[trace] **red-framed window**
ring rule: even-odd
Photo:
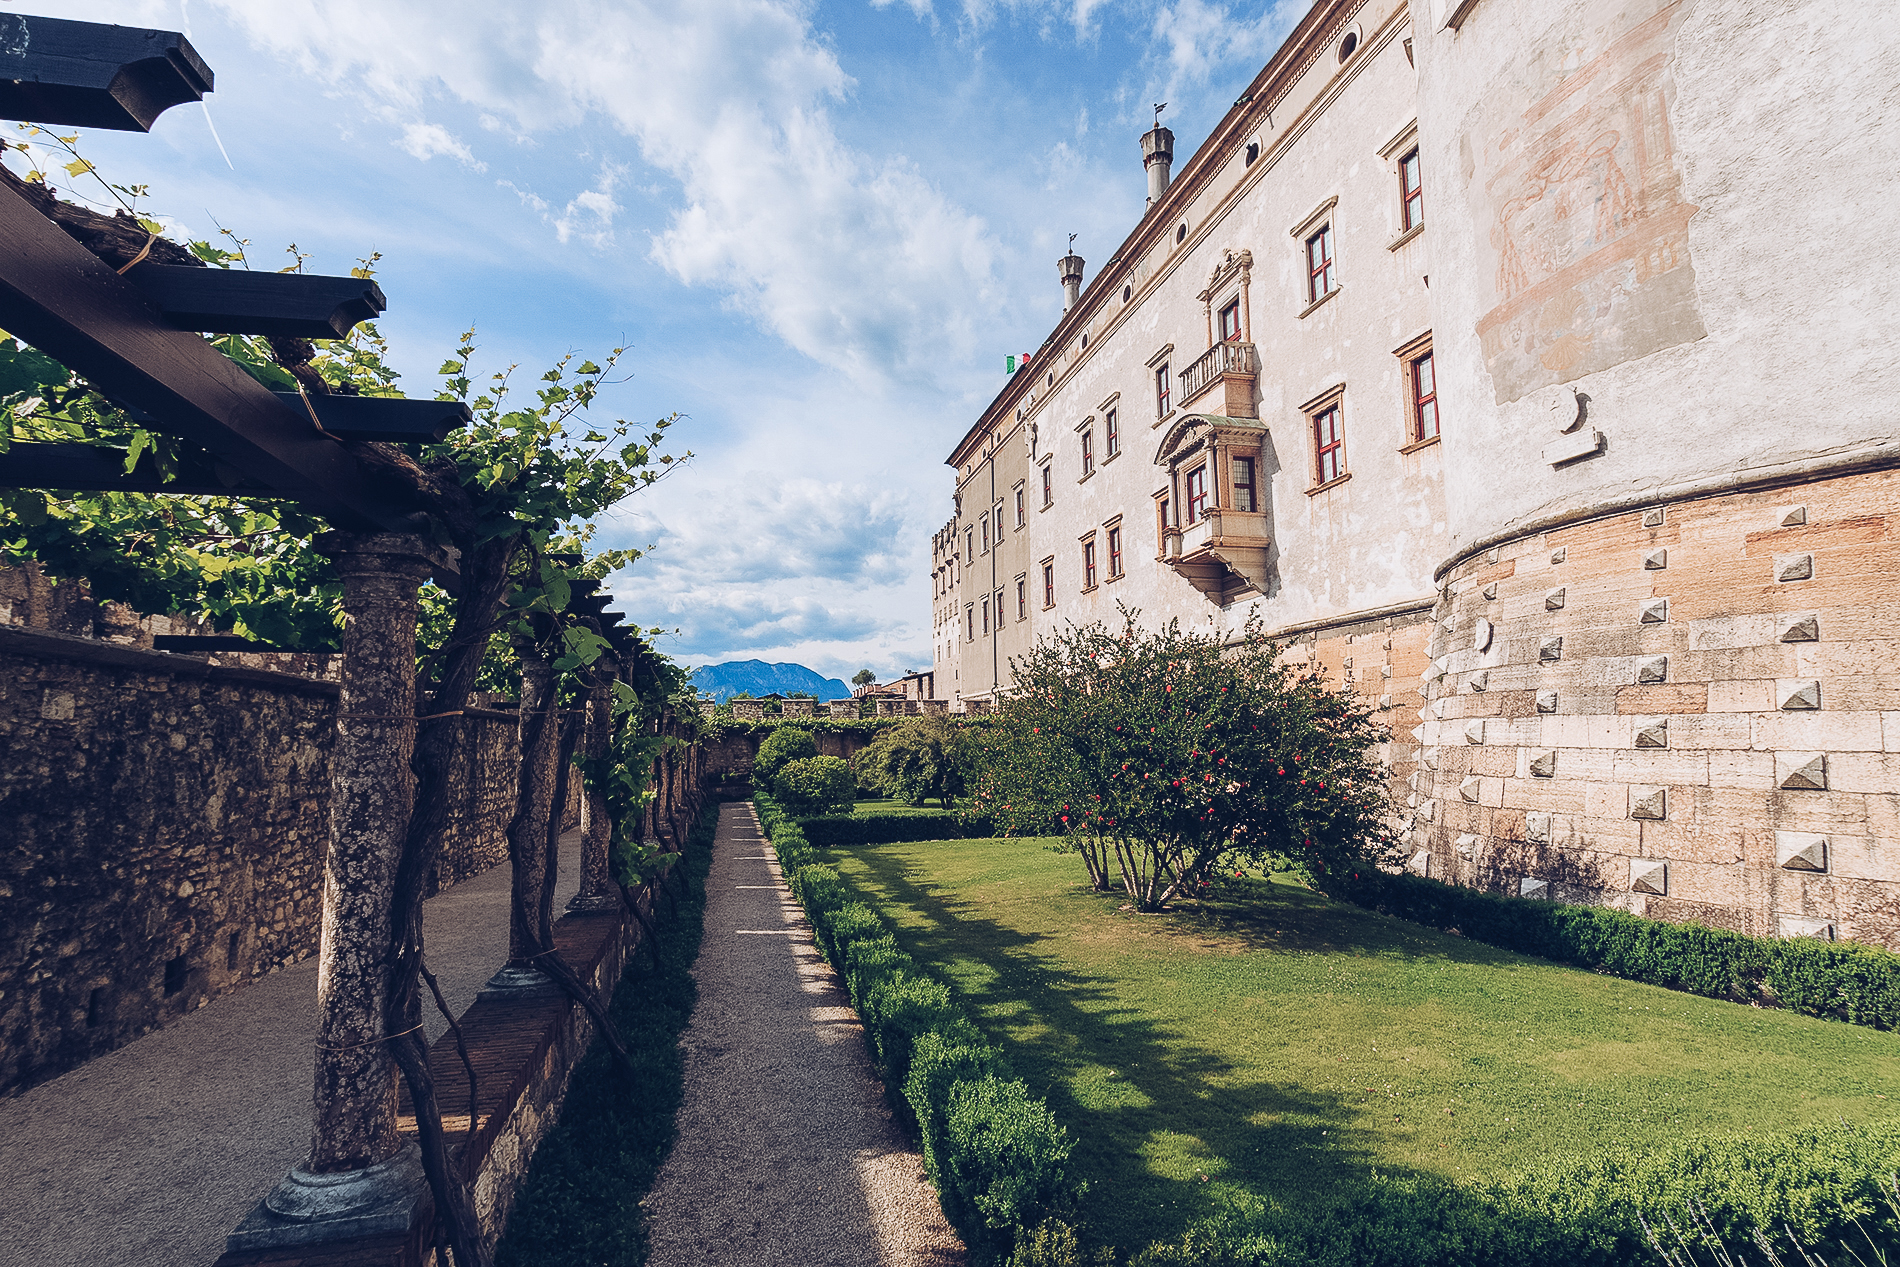
[[[1018,528],[1022,527],[1025,522],[1025,501],[1023,488],[1018,487],[1014,491],[1015,521]]]
[[[1027,578],[1018,578],[1016,582],[1016,594],[1018,617],[1019,621],[1028,617]]]
[[[1054,565],[1052,561],[1048,561],[1043,564],[1042,570],[1043,586],[1043,604],[1045,608],[1052,608],[1055,604],[1055,584]]]
[[[1169,365],[1164,362],[1155,370],[1155,386],[1157,410],[1157,417],[1166,416],[1170,410],[1171,384]]]
[[[1095,543],[1092,539],[1083,543],[1083,559],[1084,589],[1090,589],[1095,587],[1097,583],[1097,568]]]
[[[1000,635],[1004,622],[1004,591],[999,590],[994,593],[994,603],[995,625],[996,630]]]
[[[984,552],[988,552],[991,545],[991,534],[989,517],[986,513],[984,517],[982,527],[982,547]]]
[[[1111,409],[1106,412],[1104,424],[1106,457],[1112,458],[1120,452],[1118,410]]]
[[[966,565],[975,561],[975,532],[973,528],[966,530],[966,544],[965,559]]]
[[[1005,527],[1005,518],[1003,505],[999,504],[994,507],[995,531],[995,540],[999,547],[1003,539]]]
[[[1163,497],[1157,500],[1158,526],[1158,540],[1162,539],[1166,532],[1171,526],[1170,513],[1171,507],[1169,498]]]
[[[1316,461],[1317,483],[1324,484],[1338,478],[1346,472],[1343,445],[1343,419],[1341,406],[1336,403],[1313,415]]]
[[[1083,478],[1093,474],[1094,462],[1093,429],[1091,428],[1082,432],[1081,445],[1081,471]]]
[[[974,606],[966,606],[968,640],[974,642],[976,638],[976,616]]]
[[[1185,484],[1185,496],[1186,522],[1191,525],[1200,521],[1206,511],[1208,467],[1204,464],[1187,473]]]
[[[1254,480],[1254,459],[1246,457],[1234,457],[1230,463],[1234,495],[1233,508],[1237,511],[1251,513],[1256,511]]]
[[[1219,317],[1219,333],[1221,341],[1239,341],[1242,337],[1240,314],[1240,300],[1236,298],[1220,310]]]
[[[981,622],[982,632],[986,637],[990,631],[990,599],[986,596],[981,602]]]
[[[1309,277],[1308,302],[1316,301],[1333,290],[1336,284],[1332,227],[1328,223],[1307,239],[1306,246]]]
[[[1110,577],[1120,577],[1123,571],[1121,536],[1121,527],[1115,526],[1107,530],[1108,569]]]
[[[1399,162],[1402,203],[1402,229],[1409,230],[1423,223],[1423,200],[1419,161],[1419,149],[1413,148]]]
[[[1434,364],[1432,352],[1428,349],[1421,354],[1411,359],[1408,365],[1413,406],[1413,442],[1421,442],[1439,436],[1439,411],[1436,396]]]
[[[1051,505],[1053,500],[1052,479],[1051,467],[1045,464],[1041,469],[1042,503],[1044,507]]]

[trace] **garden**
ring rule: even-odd
[[[762,796],[761,817],[824,951],[846,978],[895,1105],[914,1123],[945,1206],[980,1260],[1036,1264],[1887,1262],[1900,1242],[1900,1132],[1892,1117],[1900,1066],[1892,1032],[1900,957],[1872,948],[1772,942],[1586,908],[1509,901],[1389,875],[1363,715],[1286,670],[1264,644],[1221,656],[1174,632],[1148,636],[1129,629],[1077,631],[1018,666],[1019,694],[993,728],[937,727],[937,760],[859,755],[857,778],[896,794],[888,801],[859,801],[839,783],[832,801]],[[924,772],[953,809],[923,810]]]

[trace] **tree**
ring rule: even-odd
[[[965,769],[973,748],[964,730],[943,716],[909,718],[881,734],[857,756],[858,768],[869,773],[890,795],[919,806],[928,798],[935,797],[946,810],[966,791]]]
[[[1395,851],[1385,773],[1373,750],[1385,735],[1352,695],[1328,690],[1316,676],[1296,673],[1252,622],[1236,646],[1182,631],[1177,621],[1154,633],[1139,629],[1136,612],[1124,607],[1122,630],[1073,626],[1012,663],[1015,682],[996,729],[983,743],[975,800],[1007,827],[1056,826],[1083,857],[1094,887],[1107,890],[1117,878],[1139,911],[1154,911],[1178,896],[1197,894],[1219,864],[1292,866],[1317,876],[1392,861]]]
[[[810,732],[800,727],[781,725],[774,729],[761,744],[753,762],[753,776],[769,788],[774,787],[781,768],[791,761],[816,757],[818,753],[815,740]]]
[[[838,812],[848,813],[853,808],[855,796],[855,779],[847,762],[840,758],[819,756],[790,760],[779,769],[775,785],[778,797],[789,812],[796,816]]]
[[[851,680],[854,686],[862,689],[876,682],[876,675],[868,668],[863,668]]]

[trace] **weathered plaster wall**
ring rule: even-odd
[[[92,639],[0,626],[0,817],[8,846],[0,862],[0,1090],[44,1078],[128,1041],[252,979],[315,953],[328,824],[328,764],[338,688],[327,681],[152,652]],[[462,721],[469,741],[440,879],[450,885],[506,857],[502,833],[513,797],[515,740],[512,714],[478,714]]]

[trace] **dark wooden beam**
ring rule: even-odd
[[[126,450],[75,443],[14,442],[0,457],[0,487],[72,492],[101,491],[154,494],[161,493],[202,496],[289,497],[293,494],[248,484],[238,471],[202,457],[180,459],[173,479],[163,478],[149,457],[143,458],[130,474],[125,471]]]
[[[383,293],[372,279],[144,263],[131,270],[126,276],[158,310],[165,322],[178,330],[321,339],[343,338],[356,323],[380,316],[387,304]]]
[[[293,392],[273,392],[286,408],[308,422],[313,411],[325,434],[346,441],[376,440],[403,443],[437,442],[472,419],[472,412],[464,403],[402,398],[330,395],[306,397]],[[127,406],[127,412],[134,422],[153,430],[170,430],[167,420],[140,408]]]
[[[148,132],[158,116],[173,105],[200,100],[213,89],[214,75],[181,33],[14,14],[0,14],[0,118],[47,124]]]
[[[154,650],[189,654],[219,651],[254,652],[279,652],[296,650],[235,635],[154,635]]]
[[[164,420],[164,427],[254,483],[290,494],[341,529],[351,531],[415,531],[421,522],[408,492],[372,483],[340,441],[324,433],[195,333],[167,329],[139,290],[55,226],[12,190],[0,188],[0,326],[79,373],[107,396]]]

